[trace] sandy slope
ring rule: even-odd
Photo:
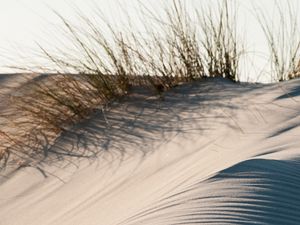
[[[145,99],[136,95],[131,97],[121,104],[115,104],[105,117],[109,123],[103,121],[103,114],[97,114],[58,139],[52,150],[62,154],[58,161],[50,165],[42,165],[37,169],[28,167],[15,172],[8,178],[3,179],[0,188],[0,225],[105,225],[236,224],[300,224],[300,79],[274,85],[238,85],[222,79],[209,79],[203,81],[178,87],[166,94],[164,102],[159,103],[152,98]],[[91,159],[75,158],[64,157],[65,154],[79,154],[95,156]]]

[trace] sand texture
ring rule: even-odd
[[[1,178],[0,191],[0,225],[153,225],[216,224],[300,224],[300,79],[271,85],[253,84],[236,84],[223,79],[215,78],[178,86],[165,94],[163,102],[151,97],[146,98],[137,94],[112,105],[106,114],[97,113],[87,120],[79,124],[58,138],[52,148],[53,152],[61,152],[60,156],[51,155],[48,162],[35,167],[24,167]],[[3,78],[2,82],[1,109],[4,109],[5,98],[14,87],[9,85],[17,76]]]

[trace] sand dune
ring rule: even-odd
[[[115,103],[106,115],[106,123],[102,114],[96,114],[60,137],[50,151],[60,153],[60,157],[50,154],[48,163],[41,164],[38,168],[27,167],[19,170],[2,179],[0,187],[0,225],[117,225],[233,224],[300,224],[300,88],[300,79],[272,85],[252,84],[235,84],[229,81],[215,78],[180,86],[165,94],[165,100],[160,102],[153,98],[146,98],[142,95],[132,95],[120,103]]]
[[[149,209],[143,211],[130,218],[121,224],[251,224],[255,223],[266,224],[297,224],[300,219],[300,203],[299,192],[300,172],[299,161],[289,160],[251,159],[237,164],[220,172],[204,181],[197,182],[183,189],[179,192],[166,198],[160,199],[157,203],[152,205]]]

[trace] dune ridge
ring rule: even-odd
[[[52,147],[52,151],[65,153],[59,160],[53,156],[53,163],[41,164],[38,168],[26,167],[12,173],[0,183],[0,225],[67,224],[94,225],[181,224],[300,224],[300,170],[299,89],[300,83],[299,79],[277,84],[237,84],[221,78],[212,78],[179,86],[164,94],[164,101],[132,95],[123,101],[112,106],[106,116],[111,128],[106,130],[101,114],[96,114],[60,137]],[[66,154],[83,153],[94,157],[90,158],[68,158]]]

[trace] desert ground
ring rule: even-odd
[[[207,78],[202,80],[180,85],[164,93],[163,99],[150,96],[142,90],[137,90],[120,101],[112,104],[105,114],[97,112],[61,135],[50,148],[55,152],[66,152],[66,154],[49,156],[47,162],[15,168],[8,168],[1,172],[0,185],[0,225],[163,225],[198,224],[300,224],[300,80],[296,79],[274,84],[259,84],[237,83],[221,78]],[[0,89],[1,93],[0,106],[1,113],[8,110],[7,100],[19,86],[26,85],[26,79],[21,75],[1,75]]]

